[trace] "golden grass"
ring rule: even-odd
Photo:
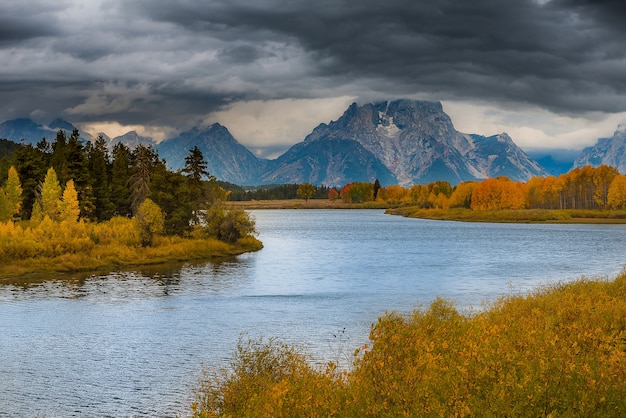
[[[151,247],[141,247],[138,232],[132,219],[115,218],[108,222],[99,224],[82,223],[52,223],[45,220],[38,225],[5,223],[0,223],[0,278],[17,277],[59,273],[107,270],[182,261],[208,260],[226,257],[261,249],[263,244],[254,237],[243,238],[233,244],[225,243],[216,239],[204,237],[200,234],[190,238],[157,236]]]
[[[241,201],[230,201],[226,204],[230,206],[241,207],[247,209],[384,209],[390,207],[386,202],[346,203],[340,200],[332,201],[325,199],[311,199],[307,201],[303,199],[285,199],[283,200],[263,200]]]
[[[531,209],[502,210],[490,211],[463,209],[424,209],[410,206],[398,208],[388,209],[386,213],[408,217],[436,220],[443,220],[473,222],[529,223],[579,223],[602,224],[626,224],[626,212],[622,210],[618,211],[610,210],[565,210]]]
[[[370,331],[371,345],[356,349],[353,370],[340,371],[331,363],[324,367],[311,366],[299,350],[272,340],[240,343],[229,369],[215,372],[207,371],[200,382],[192,408],[195,417],[260,416],[285,417],[299,416],[316,417],[398,417],[405,416],[444,417],[505,416],[514,417],[623,417],[626,407],[626,273],[611,281],[582,279],[572,283],[549,286],[528,295],[506,297],[494,303],[485,311],[469,316],[460,315],[450,302],[437,298],[427,310],[417,310],[410,314],[389,313],[381,317]]]

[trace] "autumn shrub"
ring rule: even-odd
[[[142,247],[152,246],[155,235],[164,232],[165,218],[159,206],[150,199],[146,198],[138,207],[135,219],[140,236]]]
[[[281,344],[240,345],[229,370],[205,378],[198,389],[194,412],[198,416],[344,416],[365,417],[394,416],[583,416],[606,417],[623,416],[626,408],[626,273],[611,281],[582,279],[572,283],[549,286],[527,295],[505,297],[472,316],[461,315],[448,300],[436,299],[426,310],[417,310],[408,315],[393,312],[382,316],[371,329],[371,346],[357,352],[352,370],[339,374],[315,368],[298,351]]]
[[[241,238],[256,235],[255,223],[248,213],[242,209],[237,207],[228,207],[218,204],[214,204],[204,213],[203,226],[204,233],[208,236],[229,243],[235,243]]]
[[[328,417],[337,414],[336,407],[341,404],[337,398],[342,392],[339,384],[331,371],[317,371],[310,367],[306,357],[297,351],[294,347],[272,339],[266,342],[261,340],[240,340],[229,369],[212,372],[205,369],[199,385],[195,392],[195,401],[192,405],[193,417],[237,416],[242,417],[266,416],[264,417],[323,416]]]

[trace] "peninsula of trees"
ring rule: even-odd
[[[12,159],[2,158],[0,166],[0,277],[60,271],[72,271],[117,268],[125,266],[210,258],[236,254],[261,248],[261,243],[254,237],[256,233],[253,220],[241,209],[225,207],[222,203],[229,196],[208,172],[202,153],[196,147],[190,150],[184,169],[176,172],[169,171],[153,149],[141,145],[132,150],[122,144],[117,144],[110,155],[104,139],[100,137],[93,143],[82,144],[77,129],[68,137],[61,129],[52,143],[43,138],[36,146],[20,145],[14,150]]]

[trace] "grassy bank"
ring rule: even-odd
[[[534,223],[595,223],[622,224],[626,223],[626,211],[604,210],[563,210],[527,209],[487,211],[466,209],[425,209],[414,207],[389,208],[386,213],[408,217],[436,220],[443,220],[473,222]]]
[[[348,203],[339,200],[333,201],[326,199],[310,199],[306,201],[303,199],[284,199],[282,200],[262,200],[240,201],[229,201],[227,205],[249,209],[385,209],[389,207],[388,203],[382,202]]]
[[[192,261],[216,259],[262,249],[262,243],[252,236],[243,238],[231,244],[199,234],[185,238],[174,236],[156,236],[151,246],[146,247],[142,246],[140,236],[135,224],[131,219],[115,218],[108,222],[99,224],[79,222],[75,223],[64,222],[60,223],[44,222],[34,226],[9,223],[0,224],[0,278],[42,275],[61,273],[110,270],[180,261]]]
[[[606,417],[623,416],[626,408],[626,274],[611,281],[581,279],[573,283],[554,285],[524,296],[510,296],[496,302],[483,312],[470,316],[460,315],[448,301],[436,299],[427,310],[417,310],[408,315],[390,313],[380,318],[370,332],[371,345],[356,349],[353,370],[339,372],[333,363],[321,368],[312,366],[303,353],[291,346],[274,341],[241,341],[228,370],[207,372],[197,388],[196,401],[192,406],[195,417],[258,416],[286,417],[299,416],[317,417],[442,416],[583,416]]]

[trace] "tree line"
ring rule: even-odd
[[[59,187],[51,194],[60,196],[71,186],[76,194],[78,218],[98,222],[110,220],[114,216],[131,217],[137,215],[140,205],[148,198],[159,207],[164,216],[163,231],[167,234],[181,234],[189,230],[193,224],[198,222],[198,212],[212,202],[225,200],[228,194],[206,170],[207,164],[198,147],[193,148],[185,159],[185,169],[175,172],[167,169],[165,160],[160,159],[155,148],[140,145],[132,149],[119,142],[109,151],[106,141],[101,135],[93,142],[83,143],[79,138],[79,131],[75,130],[68,136],[60,129],[51,143],[44,138],[35,145],[18,144],[12,149],[6,144],[1,144],[3,150],[8,149],[0,163],[0,185],[5,184],[0,203],[4,202],[4,219],[10,210],[10,218],[28,220],[41,209],[50,188]],[[20,202],[17,210],[14,202],[6,202],[10,190],[15,196],[15,184],[18,180],[20,187]],[[51,169],[55,178],[49,178]],[[5,207],[10,203],[12,208]]]
[[[349,183],[339,190],[331,189],[328,194],[328,199],[335,200],[340,199],[345,202],[354,202],[381,201],[393,206],[409,205],[424,208],[465,208],[477,210],[530,209],[626,209],[626,175],[620,174],[616,168],[605,165],[597,167],[586,166],[581,168],[576,168],[565,174],[559,176],[533,177],[526,182],[514,181],[504,176],[477,181],[467,181],[453,187],[447,181],[439,181],[407,187],[396,185],[381,187],[374,183]]]

